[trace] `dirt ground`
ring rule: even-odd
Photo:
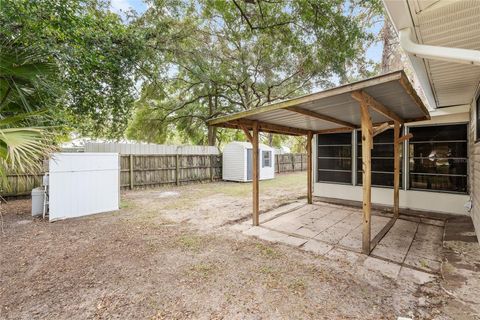
[[[0,255],[0,319],[395,319],[400,316],[418,319],[475,319],[474,312],[443,288],[441,279],[422,285],[406,281],[396,281],[369,270],[352,269],[346,260],[325,258],[284,245],[265,242],[234,231],[231,225],[250,217],[250,184],[219,182],[215,183],[128,192],[122,194],[121,211],[52,223],[29,217],[29,200],[16,200],[2,206],[3,216]],[[261,210],[267,210],[302,197],[306,194],[305,174],[300,173],[277,176],[276,180],[261,182]]]

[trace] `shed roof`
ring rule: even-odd
[[[372,108],[370,114],[374,125],[395,120],[403,123],[430,119],[428,111],[414,89],[403,71],[397,71],[315,93],[272,104],[254,109],[210,120],[208,124],[212,126],[243,129],[251,129],[254,122],[259,123],[259,131],[295,135],[305,135],[310,131],[314,133],[326,133],[352,130],[361,126],[361,115],[358,100],[367,101]]]
[[[248,148],[252,148],[252,144],[250,142],[238,141],[233,141],[227,144],[228,145],[233,144],[243,146],[241,147]],[[264,144],[259,143],[259,147],[263,149],[268,149],[273,150],[274,148]]]

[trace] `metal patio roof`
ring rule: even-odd
[[[244,129],[251,129],[254,122],[259,124],[260,131],[284,134],[303,135],[310,131],[314,133],[326,133],[352,130],[361,126],[361,114],[359,104],[359,99],[369,102],[371,119],[374,124],[380,124],[396,120],[401,123],[425,120],[430,118],[428,111],[402,70],[382,75],[315,93],[272,104],[254,109],[210,120],[207,125],[222,127]]]

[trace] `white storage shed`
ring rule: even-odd
[[[252,144],[248,142],[241,142],[235,141],[228,144],[224,147],[222,169],[223,180],[248,182],[246,181],[252,181],[253,168],[252,163],[253,154],[252,153]],[[273,179],[275,175],[275,165],[274,148],[268,146],[263,144],[259,144],[259,180]]]
[[[119,157],[118,153],[54,153],[49,162],[49,220],[51,221],[110,211],[114,211],[119,209]]]

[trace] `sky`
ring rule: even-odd
[[[111,0],[111,7],[112,11],[117,13],[120,14],[131,9],[135,10],[137,13],[141,14],[147,9],[147,5],[141,0]]]

